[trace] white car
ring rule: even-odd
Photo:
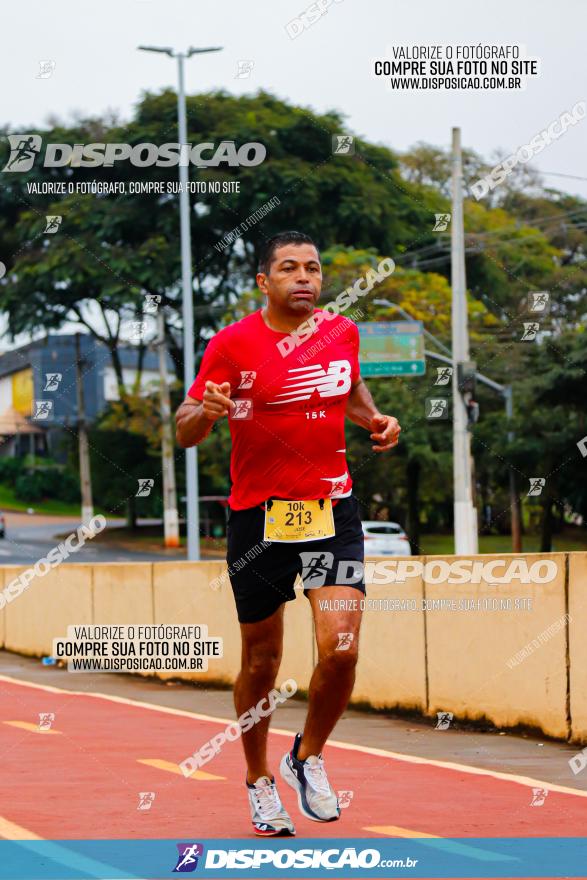
[[[385,555],[411,555],[411,549],[409,541],[402,527],[398,523],[379,521],[362,521],[365,543],[365,554],[370,556]]]

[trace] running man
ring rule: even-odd
[[[222,329],[208,343],[197,378],[177,413],[177,442],[184,448],[202,443],[219,419],[228,415],[232,440],[231,481],[227,535],[227,561],[241,629],[242,665],[233,693],[238,717],[264,699],[274,686],[282,657],[284,603],[295,599],[294,582],[303,569],[302,559],[323,558],[326,564],[319,582],[306,589],[315,624],[319,660],[311,678],[306,725],[280,763],[280,775],[296,791],[301,812],[314,821],[327,822],[340,818],[339,802],[326,774],[321,751],[348,703],[354,684],[361,614],[359,602],[347,601],[328,603],[341,611],[320,609],[318,599],[345,600],[360,599],[365,591],[363,576],[364,538],[345,455],[344,415],[370,432],[374,452],[384,452],[397,445],[400,429],[396,418],[379,413],[359,372],[359,335],[357,325],[340,314],[326,320],[317,305],[322,279],[320,256],[311,238],[299,232],[284,232],[268,240],[260,260],[256,283],[266,298],[265,307]],[[293,823],[281,802],[267,759],[268,716],[242,735],[247,768],[246,782],[255,833],[261,836],[296,834]],[[290,346],[291,334],[311,317],[313,332],[297,347]],[[343,584],[336,584],[338,561],[362,563]],[[336,650],[344,634],[344,650]]]

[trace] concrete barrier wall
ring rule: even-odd
[[[553,560],[557,575],[548,583],[525,583],[515,578],[508,585],[437,583],[416,574],[401,584],[368,582],[368,599],[361,632],[361,652],[353,701],[377,707],[415,709],[432,716],[444,710],[469,719],[487,718],[497,726],[532,725],[552,736],[587,744],[587,553],[477,556],[479,562],[524,558],[529,565],[542,560]],[[51,654],[53,638],[65,635],[69,624],[207,624],[209,636],[223,638],[223,658],[210,660],[208,672],[159,673],[162,678],[171,676],[200,681],[233,683],[240,665],[240,633],[229,582],[222,579],[223,561],[193,562],[66,564],[31,582],[30,587],[0,610],[0,644],[12,651],[35,656]],[[309,604],[300,592],[295,602],[287,603],[284,654],[278,681],[294,678],[301,689],[307,689],[316,658]],[[495,610],[461,610],[437,605],[440,599],[498,601]],[[24,569],[0,566],[0,581],[6,585]],[[462,557],[409,557],[409,561],[454,563]],[[391,600],[412,600],[416,608],[392,609]],[[514,607],[531,598],[532,610]],[[216,590],[209,586],[219,577]]]
[[[525,724],[538,727],[551,736],[565,738],[569,732],[566,708],[567,679],[565,601],[565,554],[548,554],[548,556],[532,555],[533,563],[548,558],[556,564],[557,572],[553,581],[543,584],[525,584],[517,577],[507,584],[492,585],[483,580],[478,585],[425,584],[425,595],[428,600],[456,599],[457,609],[427,611],[427,663],[429,682],[429,713],[445,710],[470,719],[487,718],[499,727]],[[459,610],[460,600],[481,599],[482,610]],[[499,559],[510,560],[516,556],[503,555],[467,557],[487,563]],[[562,621],[559,632],[537,641],[556,621]],[[528,655],[517,656],[529,644]],[[532,604],[527,611],[524,600],[530,599]],[[438,557],[427,557],[428,564]]]
[[[587,743],[587,553],[569,553],[569,631],[570,711],[573,740]]]

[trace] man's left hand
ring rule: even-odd
[[[398,445],[401,428],[396,418],[394,417],[381,414],[377,414],[371,418],[371,430],[374,432],[370,434],[371,439],[378,443],[372,447],[375,452],[381,452],[386,451]]]

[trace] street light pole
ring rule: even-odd
[[[195,377],[195,352],[193,318],[193,300],[190,221],[190,209],[188,187],[189,176],[188,171],[189,157],[188,153],[184,74],[184,60],[192,55],[220,51],[222,47],[214,47],[197,49],[189,48],[185,53],[177,52],[170,48],[146,46],[138,46],[140,50],[162,53],[178,59],[178,129],[180,148],[179,172],[180,184],[179,202],[180,210],[180,230],[182,281],[183,350],[184,360],[184,386],[186,395]],[[200,560],[197,451],[195,446],[185,450],[187,511],[186,519],[187,539],[187,559],[193,561]]]
[[[452,207],[451,230],[451,279],[452,293],[453,421],[454,514],[455,554],[474,554],[478,552],[477,516],[474,504],[471,449],[466,406],[459,384],[459,365],[469,361],[464,242],[462,179],[461,137],[459,128],[452,128]]]

